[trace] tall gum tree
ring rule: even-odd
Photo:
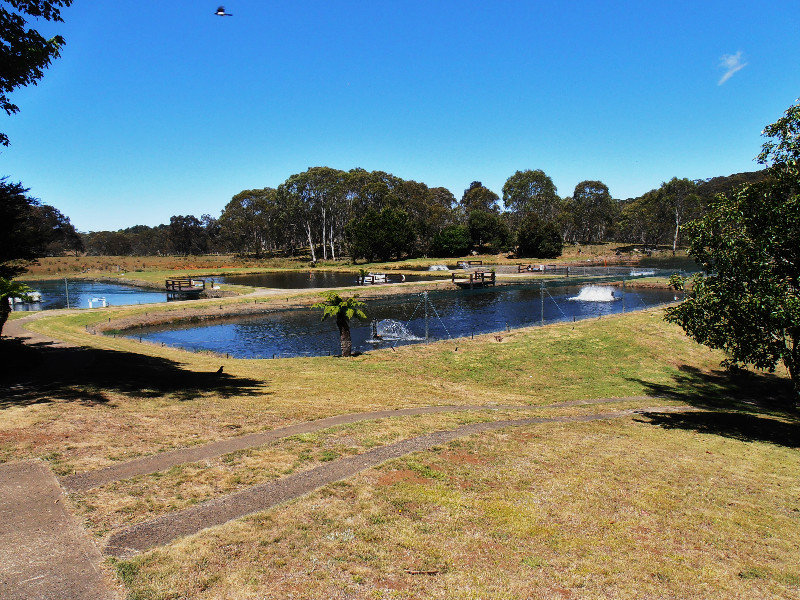
[[[524,219],[532,215],[536,216],[546,222],[554,222],[560,202],[556,187],[551,178],[541,170],[532,170],[518,171],[507,179],[503,187],[503,200],[505,207],[520,219]]]

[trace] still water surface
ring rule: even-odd
[[[69,308],[89,308],[89,301],[93,298],[105,298],[108,306],[146,304],[167,301],[166,293],[151,289],[98,281],[82,280],[62,280],[23,281],[35,291],[41,292],[41,302],[30,304],[18,304],[14,306],[18,310],[43,310],[63,308],[67,308],[67,296],[69,296]],[[95,302],[94,307],[102,306],[99,302]]]
[[[271,288],[290,289],[346,287],[357,285],[358,273],[330,271],[310,271],[306,272],[290,271],[274,271],[268,272],[214,277],[210,276],[205,279],[213,279],[215,283],[222,283]],[[416,275],[405,275],[405,281],[411,281],[432,280],[432,278]],[[399,283],[402,279],[400,274],[389,274],[389,283]]]
[[[621,287],[607,286],[562,286],[545,288],[543,298],[539,286],[509,287],[484,290],[453,290],[430,292],[428,308],[428,335],[431,340],[462,337],[538,324],[542,322],[550,322],[602,316],[639,309],[675,301],[674,291],[659,289],[628,289],[623,295]],[[320,321],[320,311],[309,309],[278,310],[264,315],[225,319],[210,325],[187,324],[138,329],[128,334],[132,337],[192,350],[208,350],[241,358],[262,358],[339,354],[339,337],[337,328],[332,320]],[[354,351],[364,352],[372,348],[425,342],[425,303],[420,293],[370,300],[366,311],[369,318],[368,322],[350,321]],[[397,333],[400,324],[405,328],[400,337],[406,339],[386,339],[380,344],[369,343],[373,333],[370,320],[378,321],[379,334]]]

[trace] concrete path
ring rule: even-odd
[[[332,427],[361,421],[395,417],[448,412],[546,409],[631,401],[654,400],[648,396],[628,397],[570,401],[544,405],[450,405],[344,414],[288,426],[268,431],[244,435],[196,446],[168,451],[113,465],[105,468],[67,476],[60,479],[61,484],[70,491],[84,491],[119,480],[162,471],[181,464],[214,458],[228,453],[261,446],[290,436],[320,431]]]
[[[27,460],[0,465],[0,598],[5,600],[107,600],[121,597],[101,568],[103,558],[81,525],[66,509],[64,495],[56,479],[45,464],[37,460]]]
[[[685,412],[697,410],[690,407],[677,407],[671,406],[619,411],[610,413],[544,418],[532,418],[468,424],[452,430],[440,431],[407,439],[380,447],[361,454],[326,463],[308,471],[298,473],[204,502],[200,504],[118,530],[110,536],[103,553],[120,558],[130,557],[154,547],[164,545],[178,538],[260,511],[305,494],[330,483],[344,479],[371,467],[407,454],[447,443],[457,438],[477,433],[509,427],[548,423],[583,422],[618,418],[646,412]]]

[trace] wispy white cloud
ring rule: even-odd
[[[748,63],[742,61],[742,51],[738,51],[734,54],[726,54],[722,56],[719,66],[727,70],[726,71],[718,82],[719,87],[727,81],[737,72],[745,67]]]

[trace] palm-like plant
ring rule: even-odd
[[[352,343],[349,324],[349,320],[354,317],[366,320],[367,316],[362,309],[365,305],[364,301],[358,300],[357,294],[352,297],[343,297],[333,291],[322,293],[326,301],[313,304],[313,308],[319,308],[323,310],[322,321],[329,317],[335,318],[340,334],[341,354],[344,358],[352,355]]]
[[[0,278],[0,336],[10,313],[10,302],[12,298],[16,298],[29,299],[29,293],[34,291],[23,283],[3,278]]]

